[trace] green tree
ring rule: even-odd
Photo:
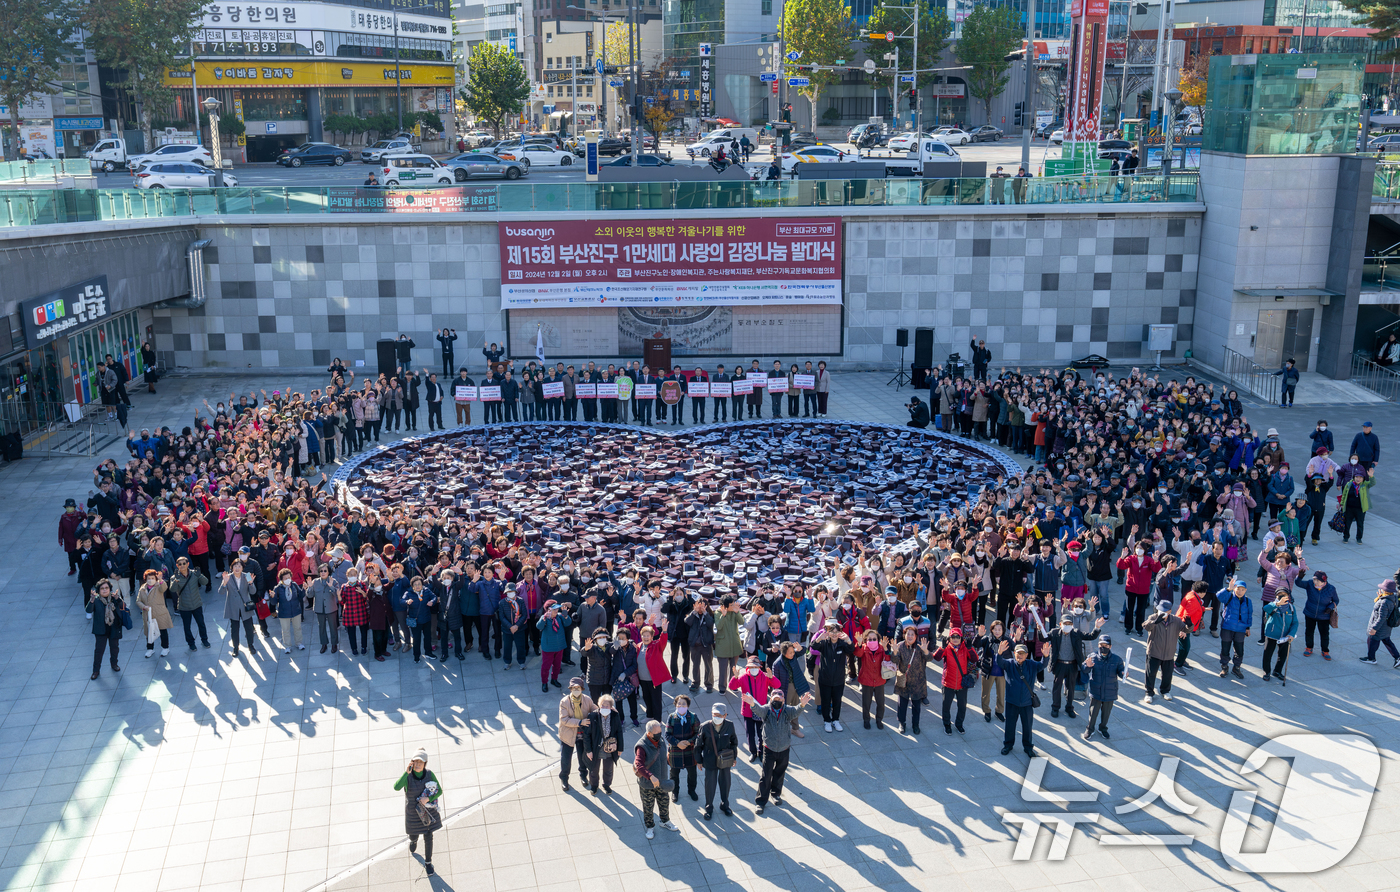
[[[10,159],[16,158],[20,141],[20,104],[34,95],[51,92],[49,84],[57,78],[59,58],[72,50],[67,43],[77,25],[78,17],[77,7],[68,0],[54,2],[34,3],[23,0],[0,0],[0,19],[6,23],[0,30],[0,102],[9,107],[11,137],[6,155]]]
[[[1005,89],[1009,82],[1008,71],[1011,64],[1004,59],[1007,54],[1021,47],[1023,36],[1021,13],[1008,6],[994,8],[977,5],[963,22],[961,36],[956,43],[956,53],[960,63],[972,68],[965,74],[970,94],[983,102],[986,115],[990,121],[990,102]]]
[[[1358,24],[1377,30],[1371,36],[1373,40],[1379,42],[1393,39],[1400,35],[1400,0],[1341,0],[1343,7],[1361,14]],[[1380,54],[1382,59],[1393,59],[1400,58],[1400,47]],[[1304,37],[1303,45],[1308,43]]]
[[[139,104],[140,121],[147,151],[153,150],[152,115],[173,100],[174,90],[165,84],[165,73],[172,68],[192,64],[188,59],[191,41],[200,24],[206,0],[162,0],[158,4],[142,0],[89,0],[84,17],[88,43],[103,65],[126,72],[127,80],[123,83]]]
[[[783,60],[784,76],[800,75],[810,78],[810,86],[798,88],[799,92],[809,100],[812,122],[819,120],[816,110],[822,89],[839,81],[841,74],[833,70],[811,70],[805,67],[813,65],[830,66],[848,58],[852,51],[850,44],[857,37],[858,31],[843,0],[787,0],[783,7],[783,34],[785,51],[796,51],[802,54],[797,63]]]
[[[484,42],[475,47],[469,60],[468,80],[465,89],[465,105],[479,121],[489,122],[495,134],[499,137],[506,118],[519,115],[530,95],[530,83],[528,75],[516,55],[508,49]]]
[[[890,67],[892,63],[884,59],[885,53],[893,53],[898,46],[900,70],[908,70],[914,67],[912,60],[914,47],[912,27],[913,13],[908,9],[877,6],[867,26],[872,35],[893,32],[897,37],[892,41],[872,36],[866,39],[865,52],[882,69]],[[918,45],[919,52],[917,84],[922,87],[933,83],[938,75],[930,69],[938,68],[943,53],[948,46],[952,25],[944,8],[934,10],[924,9],[921,4],[921,17]],[[898,108],[898,95],[906,85],[903,81],[896,81],[893,75],[879,71],[869,77],[878,86],[891,92],[892,109]]]

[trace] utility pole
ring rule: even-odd
[[[403,132],[401,73],[399,46],[399,37],[398,14],[397,9],[393,14],[393,28],[395,71],[396,99],[398,123],[398,131]]]
[[[1163,96],[1166,80],[1165,55],[1163,43],[1167,16],[1167,10],[1170,0],[1160,0],[1159,9],[1159,19],[1154,70],[1153,93],[1153,105],[1162,108],[1164,101]],[[1161,125],[1165,127],[1165,121]]]
[[[606,101],[609,77],[606,73],[607,64],[606,59],[606,18],[602,24],[602,36],[598,43],[601,68],[598,72],[599,111],[598,120],[601,125],[601,132],[607,134],[607,105]]]
[[[1026,46],[1024,54],[1025,76],[1025,90],[1022,114],[1022,140],[1021,167],[1030,173],[1031,167],[1031,140],[1034,127],[1035,114],[1034,109],[1037,77],[1035,41],[1035,21],[1036,7],[1035,0],[1027,0]]]
[[[921,0],[914,0],[913,41],[913,59],[911,67],[914,75],[913,83],[915,100],[911,104],[915,107],[911,109],[913,121],[913,131],[917,139],[921,137],[919,114],[919,107],[921,103],[921,95],[918,91],[919,84],[918,79],[920,61],[919,50],[919,32],[921,28]]]
[[[636,25],[636,0],[628,0],[628,36],[629,64],[631,69],[632,91],[631,151],[632,169],[636,170],[638,166],[639,143],[641,123],[640,107],[642,102],[639,72],[640,52],[639,30]],[[636,41],[634,50],[634,37]]]

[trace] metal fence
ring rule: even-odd
[[[1400,374],[1390,368],[1377,364],[1364,354],[1353,352],[1351,356],[1351,381],[1392,402],[1400,401]]]
[[[606,183],[469,183],[412,189],[366,189],[354,186],[192,189],[60,189],[0,191],[0,227],[117,220],[210,216],[366,213],[489,216],[500,212],[537,214],[622,212],[660,210],[1026,205],[1095,205],[1199,202],[1199,177],[1193,173],[1166,176],[1092,177],[891,179]]]
[[[1275,375],[1273,371],[1260,366],[1247,357],[1226,347],[1223,369],[1226,378],[1238,389],[1246,390],[1252,394],[1275,405],[1279,404],[1281,377]]]
[[[21,434],[26,455],[95,456],[123,437],[126,432],[114,418],[108,418],[106,407],[99,405],[80,406],[76,402],[67,404],[40,400],[25,400],[21,398],[0,402],[0,432]]]

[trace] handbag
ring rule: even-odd
[[[716,753],[716,769],[728,769],[733,768],[737,761],[737,748],[718,749],[717,734],[712,723],[707,730],[712,742],[712,746]]]
[[[960,667],[961,671],[961,689],[966,690],[971,690],[978,684],[978,671],[977,667],[964,661],[964,664]]]
[[[121,607],[118,612],[120,613],[122,625],[125,630],[132,630],[133,624],[131,613],[129,609]]]
[[[1333,607],[1329,620],[1330,628],[1335,629],[1339,627],[1339,618],[1337,609]]]
[[[633,684],[630,677],[621,680],[613,684],[611,690],[612,696],[617,700],[625,699],[635,694],[637,690],[637,686]]]
[[[890,660],[886,659],[882,661],[880,671],[881,678],[886,680],[894,678],[898,672],[896,664]]]

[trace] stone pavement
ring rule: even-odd
[[[1049,761],[1045,790],[1100,792],[1095,803],[1023,802],[1020,786],[1028,761],[1019,751],[999,757],[1000,725],[984,723],[974,701],[964,735],[944,736],[939,719],[924,712],[922,737],[899,737],[891,703],[885,731],[861,729],[858,698],[846,696],[843,734],[824,734],[812,715],[795,747],[784,806],[754,816],[755,767],[742,762],[734,783],[735,817],[703,822],[685,793],[672,815],[683,830],[644,840],[633,777],[623,764],[612,798],[561,793],[555,776],[557,693],[539,694],[537,664],[510,674],[480,658],[416,665],[400,656],[383,664],[308,650],[288,657],[259,643],[258,658],[229,659],[225,623],[211,618],[215,649],[187,652],[177,630],[170,658],[142,659],[138,634],[123,638],[123,672],[89,682],[91,635],[53,533],[63,497],[86,495],[93,460],[26,461],[0,469],[7,501],[0,528],[11,547],[0,577],[13,621],[0,633],[0,886],[18,890],[264,890],[453,888],[478,890],[791,889],[976,889],[1045,886],[1085,889],[1390,889],[1400,865],[1395,747],[1398,672],[1356,662],[1374,584],[1395,571],[1396,526],[1378,515],[1391,500],[1380,486],[1365,545],[1343,545],[1331,532],[1306,557],[1336,582],[1343,602],[1330,664],[1295,651],[1287,689],[1259,680],[1259,646],[1248,643],[1244,684],[1197,668],[1176,682],[1174,702],[1140,703],[1144,643],[1110,627],[1118,654],[1132,647],[1130,674],[1111,722],[1112,740],[1081,741],[1082,723],[1037,710],[1036,744]],[[1357,733],[1372,738],[1383,754],[1381,785],[1359,844],[1336,866],[1315,875],[1251,875],[1228,868],[1219,836],[1231,790],[1258,788],[1260,803],[1244,850],[1261,850],[1288,771],[1278,760],[1243,778],[1238,766],[1258,744],[1280,733],[1302,730]],[[391,789],[411,752],[422,744],[444,786],[449,827],[438,836],[433,879],[403,847],[402,797]],[[132,426],[183,425],[204,394],[271,387],[267,378],[167,377],[157,398],[135,393]],[[902,423],[908,392],[883,387],[888,374],[837,377],[830,416]],[[1098,825],[1079,825],[1064,860],[1054,860],[1046,830],[1028,860],[1014,860],[1016,831],[1001,821],[1005,812],[1094,812]],[[1181,758],[1177,788],[1196,813],[1184,816],[1159,802],[1126,816],[1113,811],[1149,788],[1164,755]],[[1097,842],[1110,833],[1194,834],[1193,846],[1111,847]],[[1290,454],[1308,445],[1293,413],[1260,407],[1249,414],[1256,425],[1278,425]],[[1214,665],[1215,638],[1193,639],[1192,666]],[[1373,412],[1382,437],[1397,424],[1396,411],[1389,406]],[[696,710],[705,717],[714,696],[700,695]],[[278,383],[304,389],[319,383],[310,378]],[[1334,420],[1341,441],[1351,428]]]

